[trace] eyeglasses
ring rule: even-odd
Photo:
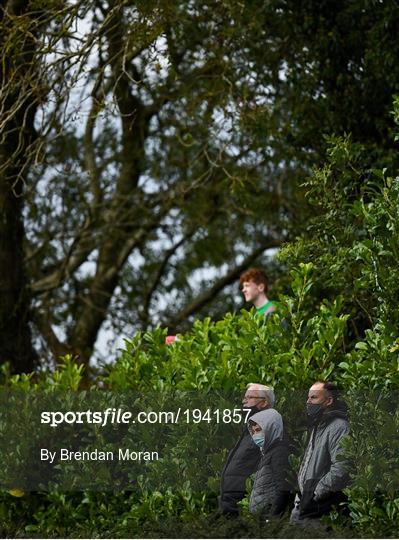
[[[251,399],[256,399],[263,400],[267,398],[256,396],[244,396],[243,399],[243,401],[247,401]]]

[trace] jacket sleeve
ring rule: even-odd
[[[282,515],[292,503],[294,490],[293,481],[288,458],[288,450],[283,447],[273,453],[271,463],[275,487],[275,492],[270,511],[270,515]]]
[[[328,440],[328,450],[330,455],[331,465],[329,471],[319,480],[314,489],[314,500],[318,501],[329,495],[333,492],[341,491],[347,484],[348,478],[348,461],[339,459],[342,438],[349,434],[349,426],[347,422],[343,422],[338,425],[332,427]]]
[[[237,503],[246,496],[246,480],[251,474],[257,470],[261,455],[259,447],[254,444],[247,429],[242,434],[239,440],[230,452],[221,476],[221,484],[219,504],[219,509],[222,513],[231,514],[239,514]]]

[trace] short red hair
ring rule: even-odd
[[[262,269],[258,268],[251,268],[246,271],[240,276],[240,285],[242,286],[244,282],[252,281],[258,285],[263,284],[265,292],[266,293],[268,289],[268,278],[266,274]]]

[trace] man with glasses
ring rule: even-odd
[[[239,514],[237,503],[245,497],[246,493],[246,481],[248,477],[256,471],[261,457],[260,449],[253,441],[246,424],[244,424],[239,438],[235,445],[230,451],[224,468],[221,477],[221,487],[219,503],[219,512],[225,515],[236,516]],[[261,384],[253,383],[249,383],[242,401],[243,408],[251,410],[247,419],[259,411],[273,407],[275,399],[274,393],[272,388]]]

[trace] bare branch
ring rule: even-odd
[[[93,238],[91,229],[93,225],[92,219],[87,218],[82,228],[77,234],[64,259],[56,264],[56,269],[48,275],[31,284],[31,289],[33,293],[38,294],[58,288],[63,283],[66,278],[70,276],[85,262],[92,251],[96,246]]]
[[[57,338],[57,337],[45,312],[41,311],[35,310],[33,320],[34,323],[41,334],[55,359],[57,359],[62,356],[70,352],[69,348]]]
[[[129,240],[120,245],[113,241],[103,246],[101,259],[98,263],[96,273],[94,277],[88,294],[81,298],[84,305],[79,318],[72,332],[70,340],[74,347],[74,352],[81,356],[82,361],[86,361],[90,358],[93,344],[95,343],[98,331],[106,317],[108,307],[118,280],[120,271],[131,251],[141,243],[149,233],[148,228],[141,228],[136,234],[131,236]],[[153,223],[151,229],[155,228],[158,223]],[[107,255],[108,260],[104,259]]]
[[[181,239],[165,252],[164,256],[158,268],[151,286],[147,291],[144,299],[142,312],[141,317],[143,324],[143,328],[146,328],[148,326],[149,318],[149,308],[154,294],[164,274],[168,264],[171,258],[181,246],[189,240],[193,235],[195,231],[190,231],[188,234],[184,235]]]
[[[99,89],[102,83],[103,75],[102,69],[91,93],[92,103],[90,112],[87,120],[84,137],[85,151],[85,160],[86,168],[90,176],[91,191],[94,199],[93,204],[93,210],[96,214],[101,203],[103,196],[100,183],[100,174],[96,162],[93,138],[93,131],[97,117],[102,108],[102,104],[97,97]]]

